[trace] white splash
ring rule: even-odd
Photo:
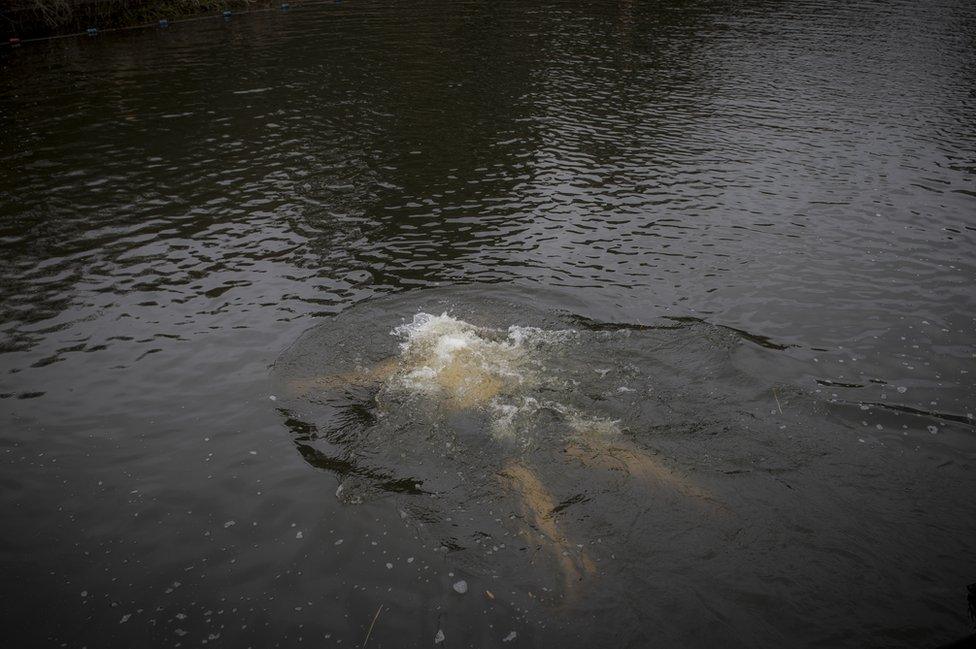
[[[518,439],[523,437],[521,433],[529,427],[533,418],[542,411],[547,411],[556,415],[567,424],[570,435],[587,439],[603,439],[613,437],[621,432],[620,420],[590,416],[574,408],[553,400],[541,400],[528,396],[515,403],[506,403],[497,398],[490,403],[490,411],[493,418],[491,424],[494,435],[499,438]]]
[[[509,392],[518,387],[533,381],[539,361],[532,352],[542,345],[556,342],[572,332],[551,332],[534,328],[513,326],[505,330],[477,326],[444,313],[438,316],[418,312],[411,322],[394,328],[391,333],[401,338],[401,359],[404,370],[399,377],[402,386],[412,391],[444,397],[466,405],[484,405],[497,394]]]
[[[514,325],[504,329],[480,327],[447,314],[417,313],[412,321],[392,329],[391,334],[401,338],[399,368],[387,384],[394,388],[438,398],[458,408],[482,408],[490,415],[493,434],[503,438],[517,438],[530,427],[532,418],[542,410],[554,413],[566,422],[571,434],[608,436],[619,431],[619,421],[587,416],[573,408],[553,400],[540,400],[532,395],[533,388],[566,384],[565,378],[547,375],[544,351],[567,343],[578,334],[572,330],[550,330]]]

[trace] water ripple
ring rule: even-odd
[[[321,474],[306,470],[331,458],[295,449],[268,397],[267,368],[309,325],[376,297],[441,286],[472,299],[503,286],[537,309],[576,316],[580,328],[639,327],[661,320],[730,337],[707,363],[719,394],[738,388],[728,364],[762,378],[727,424],[742,433],[735,446],[715,424],[716,445],[659,434],[658,447],[743,485],[721,482],[753,516],[719,548],[701,527],[679,525],[657,510],[643,514],[673,537],[656,550],[614,535],[634,498],[614,499],[609,492],[566,493],[560,515],[591,511],[590,527],[651,565],[665,557],[675,570],[607,579],[605,599],[588,602],[587,613],[612,615],[616,628],[661,628],[654,642],[684,646],[796,644],[838,646],[939,644],[967,631],[949,579],[972,569],[953,558],[973,555],[964,491],[972,486],[976,244],[976,15],[971,2],[668,2],[381,3],[363,0],[31,45],[0,52],[0,420],[6,533],[0,561],[17,569],[10,578],[34,582],[34,560],[52,569],[18,604],[29,629],[52,629],[46,641],[77,643],[92,615],[120,644],[160,644],[132,629],[179,629],[197,642],[218,631],[201,609],[188,621],[174,616],[197,601],[228,610],[213,582],[225,578],[272,631],[234,636],[244,644],[297,643],[296,624],[361,643],[359,621],[377,610],[372,592],[388,582],[386,560],[399,552],[424,556],[404,571],[451,561],[402,537],[376,565],[340,538],[379,543],[390,527],[336,506],[323,523],[307,504],[322,502]],[[538,606],[532,599],[506,601],[486,615],[470,596],[457,618],[437,619],[449,637],[490,644],[518,618],[520,640],[543,647],[604,643],[573,624],[543,633],[513,612]],[[375,639],[430,636],[432,620],[390,613]],[[798,548],[836,582],[803,584],[790,577],[784,547]],[[98,586],[85,612],[50,623],[35,613]],[[807,432],[753,439],[773,410]],[[492,553],[493,518],[462,522],[454,521]],[[429,572],[405,572],[433,610],[442,610]],[[853,600],[836,585],[856,572],[876,605]],[[628,577],[654,607],[620,611]],[[318,611],[338,600],[350,615],[325,632]],[[340,575],[311,606],[308,573]],[[299,523],[321,545],[284,555]],[[890,557],[867,541],[858,527],[890,541]],[[733,577],[741,565],[757,566],[760,582]],[[162,606],[153,627],[136,625],[137,617]],[[468,564],[490,572],[494,553]],[[485,627],[465,630],[461,621],[485,617]],[[204,563],[217,567],[209,580],[195,578]],[[628,642],[648,645],[637,630]]]

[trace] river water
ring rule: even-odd
[[[430,2],[346,2],[25,45],[0,51],[0,617],[10,647],[427,647],[755,647],[923,647],[971,633],[965,586],[976,581],[976,288],[976,6],[967,0],[906,1]]]

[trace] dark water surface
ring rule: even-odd
[[[965,586],[976,581],[976,288],[976,6],[971,2],[529,2],[351,2],[25,46],[0,52],[0,642],[11,647],[410,647],[437,646],[618,647],[931,647],[970,633]],[[662,466],[657,489],[623,469],[594,468],[568,457],[561,436],[529,435],[516,444],[485,433],[487,406],[435,416],[421,397],[391,404],[375,386],[289,394],[297,378],[397,354],[391,330],[424,309],[505,331],[510,324],[574,331],[548,369],[567,382],[532,396],[619,422],[618,440]],[[558,504],[534,521],[509,476],[513,466],[529,466]],[[561,553],[597,568],[572,587],[562,582]],[[549,409],[543,428],[559,429],[571,416]],[[566,536],[554,552],[548,524]]]

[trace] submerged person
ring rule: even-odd
[[[442,417],[466,412],[481,413],[486,419],[493,436],[501,443],[518,443],[531,437],[529,430],[542,413],[562,431],[557,449],[563,457],[591,468],[624,472],[651,489],[662,489],[706,503],[715,503],[706,491],[679,475],[626,438],[617,420],[587,414],[557,399],[544,399],[545,394],[564,394],[574,389],[573,377],[558,375],[546,362],[546,353],[564,348],[576,333],[515,326],[504,329],[481,327],[445,314],[436,316],[420,312],[410,323],[395,328],[392,333],[401,339],[399,353],[371,367],[364,367],[334,375],[290,380],[290,389],[296,395],[358,387],[375,387],[374,406],[382,411],[392,399],[421,398]],[[562,572],[567,594],[572,594],[581,580],[596,573],[595,563],[566,539],[555,519],[558,502],[536,472],[515,452],[497,475],[518,497],[525,520],[544,540]]]

